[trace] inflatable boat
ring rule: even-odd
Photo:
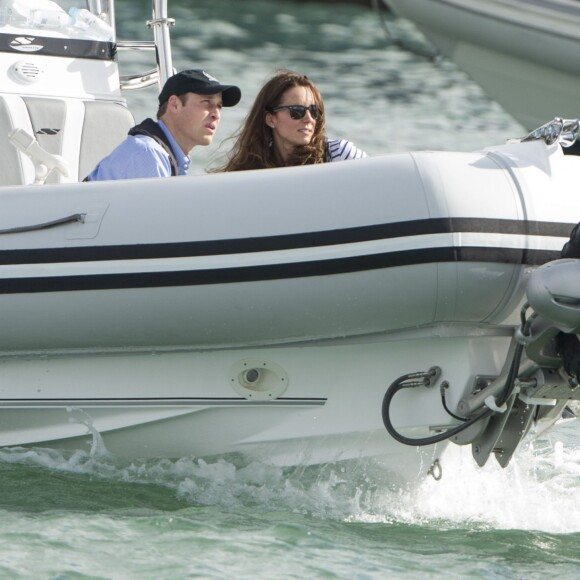
[[[524,139],[471,153],[412,152],[323,165],[171,178],[82,183],[90,168],[122,139],[134,122],[120,89],[164,80],[172,71],[166,2],[155,0],[150,21],[159,58],[159,70],[131,78],[119,77],[116,50],[131,43],[115,41],[113,0],[89,2],[72,13],[48,0],[30,14],[15,0],[0,31],[0,149],[0,445],[94,450],[98,444],[119,457],[217,457],[226,455],[290,466],[367,459],[380,462],[393,478],[408,481],[441,472],[447,445],[470,445],[480,466],[491,456],[506,466],[522,440],[551,427],[579,394],[573,360],[580,305],[576,261],[561,254],[580,215],[578,192],[580,159],[561,152],[578,137],[578,120],[555,119]]]

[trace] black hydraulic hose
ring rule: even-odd
[[[468,418],[459,416],[454,413],[448,408],[445,396],[445,390],[448,388],[449,384],[446,380],[441,385],[440,390],[442,405],[445,411],[453,418],[463,422],[469,420]]]
[[[518,343],[515,350],[514,355],[508,376],[503,390],[500,396],[496,400],[496,404],[499,408],[508,400],[512,393],[515,385],[515,381],[518,375],[521,358],[524,348],[522,344]]]
[[[397,432],[393,426],[390,419],[390,404],[395,394],[400,390],[411,387],[402,384],[410,375],[404,375],[393,382],[387,390],[383,399],[382,408],[382,414],[383,422],[388,433],[396,440],[401,443],[412,446],[423,446],[435,444],[443,441],[463,431],[478,421],[487,417],[493,413],[492,409],[487,409],[478,415],[469,419],[462,424],[437,435],[417,439],[406,437]]]
[[[517,343],[506,382],[499,397],[496,400],[496,404],[499,408],[509,399],[513,391],[519,370],[521,359],[524,349],[523,343]],[[532,318],[526,319],[525,312],[529,308],[529,304],[526,302],[523,306],[520,312],[521,324],[521,332],[523,336],[527,336]]]
[[[389,434],[400,443],[413,446],[422,446],[435,444],[443,441],[463,431],[475,423],[492,415],[495,411],[487,407],[477,415],[469,418],[460,417],[449,410],[445,398],[446,381],[441,386],[441,397],[444,410],[452,417],[464,423],[433,436],[421,438],[412,438],[401,435],[394,427],[390,419],[390,407],[392,400],[397,392],[405,388],[420,386],[421,383],[404,383],[418,374],[414,375],[404,375],[395,380],[388,388],[383,399],[382,408],[382,416],[385,427]],[[496,399],[495,404],[500,408],[512,396],[519,370],[524,347],[521,343],[517,343],[504,386],[500,394]],[[522,323],[522,331],[525,337],[529,322],[525,318],[525,311],[529,305],[525,304],[521,311]]]

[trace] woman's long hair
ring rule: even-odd
[[[318,89],[307,76],[288,70],[279,70],[262,88],[258,94],[250,111],[241,127],[233,136],[235,142],[229,156],[228,162],[221,168],[215,171],[234,171],[298,165],[305,165],[321,163],[325,162],[326,150],[324,105],[322,97]],[[292,87],[307,87],[312,93],[316,104],[321,111],[320,118],[316,121],[312,138],[309,144],[295,147],[293,156],[285,161],[274,145],[272,128],[265,123],[265,114],[269,109],[280,105],[283,94]]]

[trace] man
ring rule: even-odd
[[[130,130],[129,135],[123,142],[98,164],[84,181],[92,181],[139,178],[146,177],[166,177],[187,174],[191,162],[188,155],[195,146],[207,146],[211,143],[220,121],[222,107],[230,107],[236,105],[241,97],[241,91],[237,86],[220,84],[218,80],[201,70],[187,70],[176,74],[168,79],[159,95],[158,121],[147,119]]]

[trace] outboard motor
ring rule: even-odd
[[[471,443],[473,456],[479,465],[483,465],[492,453],[503,467],[507,466],[517,446],[533,426],[537,435],[551,426],[565,414],[572,419],[575,415],[568,406],[572,400],[580,400],[580,264],[580,223],[572,231],[570,239],[563,248],[560,259],[542,265],[531,274],[526,290],[528,302],[522,307],[521,325],[516,331],[503,369],[499,376],[480,391],[460,401],[458,408],[468,418],[486,406],[491,413],[486,424],[479,422],[483,429],[472,438],[456,441],[461,444]]]
[[[532,274],[527,287],[528,303],[535,313],[535,317],[530,321],[528,334],[523,337],[527,356],[539,363],[545,363],[551,358],[553,364],[561,363],[569,379],[577,386],[580,382],[580,341],[578,337],[580,330],[580,224],[577,223],[562,251],[562,258],[543,265]]]
[[[482,467],[493,454],[501,467],[506,467],[520,442],[533,426],[536,436],[565,416],[572,419],[575,415],[569,406],[571,400],[580,400],[580,225],[578,223],[562,251],[560,259],[544,264],[532,273],[526,289],[528,302],[522,307],[521,326],[515,330],[501,373],[495,377],[476,377],[476,385],[472,392],[458,401],[456,413],[448,409],[445,400],[445,381],[441,385],[442,404],[450,415],[460,423],[456,426],[426,438],[416,439],[402,436],[393,426],[389,414],[390,403],[398,390],[418,386],[429,386],[437,381],[440,371],[437,366],[425,372],[400,377],[388,388],[383,401],[383,421],[388,432],[399,442],[409,445],[431,445],[447,439],[459,445],[471,444],[474,459]]]

